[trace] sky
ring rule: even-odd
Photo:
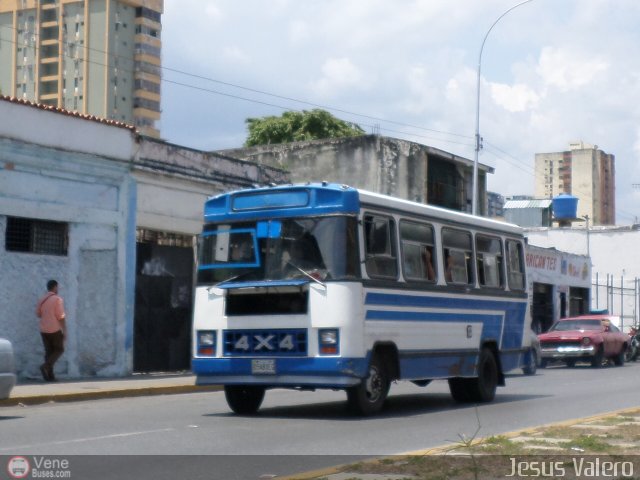
[[[167,141],[191,148],[213,150],[241,147],[247,136],[245,119],[280,114],[285,111],[324,108],[337,117],[360,125],[367,132],[413,141],[473,159],[479,55],[483,40],[489,31],[482,51],[479,118],[483,147],[478,161],[496,169],[488,180],[488,190],[507,196],[534,193],[534,153],[566,151],[572,141],[583,140],[616,157],[616,221],[623,226],[640,220],[640,167],[640,0],[532,0],[499,17],[522,0],[165,0],[162,37],[163,77],[161,135]]]

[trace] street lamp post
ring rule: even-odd
[[[587,256],[590,257],[590,247],[589,228],[589,219],[590,221],[589,215],[584,215],[586,216],[582,217],[586,222],[586,242]]]
[[[472,214],[477,216],[478,212],[477,202],[478,204],[478,159],[482,141],[479,130],[480,108],[480,90],[481,64],[483,48],[489,34],[493,28],[503,17],[516,8],[533,0],[525,0],[508,9],[497,18],[486,33],[483,39],[479,53],[477,71],[477,96],[476,101],[475,146],[473,174],[472,205]]]

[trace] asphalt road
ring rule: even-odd
[[[344,392],[300,392],[281,390],[269,391],[258,415],[254,417],[238,417],[230,412],[221,392],[103,400],[24,407],[1,407],[0,412],[0,455],[39,455],[60,456],[87,455],[127,455],[114,462],[97,457],[76,457],[75,462],[100,471],[101,475],[88,478],[130,478],[122,472],[132,473],[137,478],[186,478],[244,479],[286,474],[327,465],[350,462],[356,458],[400,453],[458,442],[461,436],[471,437],[480,426],[478,436],[489,436],[527,427],[596,414],[640,405],[640,362],[619,367],[591,368],[585,365],[572,368],[546,368],[534,376],[512,375],[507,378],[507,386],[499,389],[495,402],[478,406],[457,404],[451,399],[446,382],[435,382],[423,389],[404,382],[393,386],[384,413],[372,418],[356,418],[346,412]],[[191,457],[161,457],[166,455],[187,455]],[[108,468],[100,467],[103,463],[113,465]],[[153,457],[139,457],[135,455],[157,455]]]

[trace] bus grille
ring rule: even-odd
[[[223,355],[228,356],[306,356],[307,352],[307,333],[306,329],[280,329],[276,330],[227,330],[223,332],[224,344]]]

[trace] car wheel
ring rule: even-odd
[[[626,350],[627,349],[623,348],[618,355],[613,358],[614,364],[617,366],[623,366],[625,362],[625,358]]]
[[[573,359],[568,359],[570,360],[566,360],[566,363],[567,367],[571,368],[575,367],[575,365],[576,361]]]
[[[591,366],[594,368],[598,368],[602,367],[603,362],[604,358],[604,352],[602,346],[600,346],[597,351],[595,355],[592,358],[591,362]]]

